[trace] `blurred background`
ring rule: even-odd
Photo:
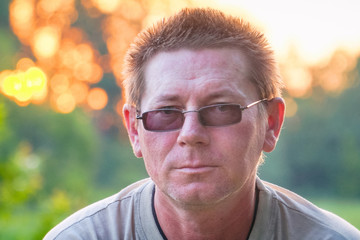
[[[41,239],[47,231],[71,213],[93,202],[113,194],[128,184],[147,176],[141,159],[134,158],[122,121],[121,110],[123,102],[120,84],[123,56],[133,38],[140,30],[158,20],[171,14],[184,7],[214,7],[233,15],[245,18],[264,31],[276,52],[286,86],[284,94],[287,105],[285,125],[276,150],[267,156],[265,163],[259,170],[260,177],[300,194],[324,208],[336,213],[360,228],[360,45],[360,3],[356,0],[287,1],[245,0],[85,0],[2,0],[0,4],[0,239]]]

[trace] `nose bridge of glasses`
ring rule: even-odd
[[[201,125],[205,125],[203,122],[202,118],[199,114],[199,113],[201,109],[202,108],[195,110],[190,110],[182,111],[183,117],[183,121],[185,121],[185,114],[190,113],[192,112],[197,113],[195,117],[196,117],[197,120],[195,121],[198,121]]]
[[[190,110],[182,111],[182,114],[186,115],[184,114],[192,112],[197,112],[198,113],[200,109],[196,110]]]

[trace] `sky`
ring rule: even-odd
[[[251,22],[264,30],[266,35],[280,58],[285,58],[289,48],[294,48],[302,59],[311,65],[320,63],[327,60],[336,49],[340,48],[355,54],[360,54],[360,0],[306,0],[300,1],[286,0],[212,0],[207,2],[206,5],[213,6],[237,16],[243,16]],[[199,0],[194,2],[200,3]]]

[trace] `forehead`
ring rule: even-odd
[[[173,51],[160,52],[154,55],[148,62],[145,69],[153,71],[156,69],[161,70],[166,70],[172,73],[180,73],[186,76],[195,78],[197,75],[191,76],[195,73],[194,69],[200,74],[212,68],[216,69],[223,68],[223,70],[244,73],[248,68],[247,60],[244,54],[240,50],[228,47],[230,48],[201,49],[197,50],[191,49],[186,49],[186,48]]]
[[[254,90],[254,86],[248,81],[249,71],[248,63],[246,57],[241,51],[231,48],[222,48],[218,49],[204,49],[198,50],[182,49],[174,51],[165,52],[161,52],[152,57],[145,66],[144,76],[145,78],[145,91],[142,97],[142,101],[153,101],[162,98],[169,98],[176,99],[195,97],[202,97],[230,95],[251,95]]]

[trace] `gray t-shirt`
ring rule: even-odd
[[[163,239],[155,220],[152,210],[152,198],[154,187],[154,183],[149,179],[144,179],[127,187],[118,193],[110,197],[93,204],[77,212],[66,219],[54,228],[46,235],[44,239],[82,239],[86,240],[97,239],[150,239],[152,240]],[[257,212],[253,228],[249,237],[250,240],[277,239],[352,239],[360,240],[360,231],[342,219],[335,215],[319,208],[297,195],[287,190],[257,179],[257,187],[259,191],[259,200]]]

